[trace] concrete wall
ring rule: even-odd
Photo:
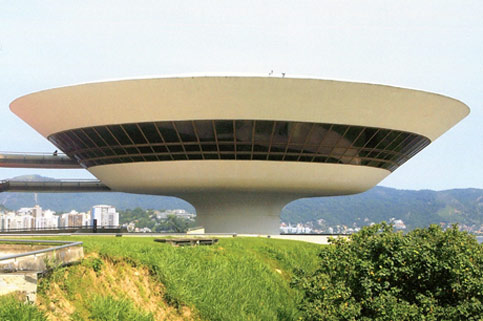
[[[23,253],[45,249],[46,249],[53,246],[50,245],[27,244],[16,244],[4,243],[0,243],[0,258],[4,256]]]
[[[65,264],[76,262],[83,258],[83,246],[74,246],[53,251],[32,255],[9,259],[7,260],[0,260],[0,272],[6,272],[10,273],[15,272],[20,272],[31,271],[40,272],[53,267]]]
[[[0,260],[0,295],[4,295],[13,292],[19,292],[25,296],[27,301],[35,302],[36,296],[38,274],[55,267],[79,261],[83,258],[83,247],[78,245],[47,252],[3,260]],[[54,247],[54,245],[23,244],[3,243],[0,246],[0,258],[6,255],[20,254]]]

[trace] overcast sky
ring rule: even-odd
[[[474,187],[483,188],[483,1],[423,1],[320,1],[85,1],[0,1],[0,151],[35,152],[52,152],[56,148],[11,112],[8,107],[11,101],[30,92],[66,85],[105,79],[193,73],[244,73],[267,74],[271,70],[288,75],[379,83],[440,93],[460,100],[472,108],[469,116],[385,179],[380,185],[404,189],[444,189]],[[0,169],[0,179],[26,174],[34,174],[63,178],[92,178],[86,170],[40,170]]]

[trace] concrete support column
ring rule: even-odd
[[[203,193],[200,195],[185,195],[181,196],[195,207],[197,215],[197,224],[204,227],[206,232],[250,234],[280,234],[280,214],[283,207],[295,198],[284,195],[259,193],[249,193],[236,192],[232,193],[212,193],[214,194]]]

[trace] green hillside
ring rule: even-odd
[[[178,247],[154,242],[153,238],[111,237],[70,237],[69,240],[83,240],[86,258],[82,264],[58,269],[53,274],[41,280],[37,303],[40,310],[45,312],[51,320],[66,320],[72,318],[76,320],[115,320],[91,317],[102,307],[108,308],[114,304],[133,311],[133,315],[146,316],[134,319],[147,320],[150,314],[155,317],[150,320],[267,320],[297,320],[299,315],[297,303],[302,294],[289,285],[295,270],[315,271],[318,263],[317,254],[322,246],[309,243],[261,238],[223,238],[214,246]],[[98,302],[98,306],[93,306],[92,302]]]
[[[422,227],[441,222],[448,224],[457,223],[470,226],[474,225],[479,226],[483,225],[483,189],[459,189],[440,191],[423,190],[419,191],[403,190],[381,187],[376,187],[366,192],[357,195],[333,197],[300,199],[287,205],[282,212],[282,221],[293,223],[304,222],[316,222],[322,218],[330,227],[339,224],[351,226],[354,222],[360,226],[373,222],[388,221],[392,218],[402,219],[408,228]]]
[[[61,236],[65,239],[84,241],[85,256],[80,264],[55,268],[40,279],[35,305],[23,304],[15,298],[18,294],[0,297],[0,320],[130,320],[148,321],[157,320],[214,320],[219,321],[244,320],[480,320],[483,309],[483,248],[474,237],[453,227],[445,231],[435,224],[426,229],[417,229],[409,233],[394,232],[393,227],[384,223],[364,228],[360,232],[325,246],[302,242],[264,238],[228,237],[211,246],[178,247],[156,242],[151,237]]]

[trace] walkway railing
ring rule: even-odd
[[[44,249],[27,252],[19,253],[0,257],[0,261],[19,258],[19,257],[23,257],[27,256],[40,254],[42,253],[51,252],[70,247],[78,246],[83,244],[82,240],[77,242],[70,241],[66,241],[44,240],[32,240],[10,239],[0,239],[0,243],[14,243],[19,244],[17,243],[26,244],[62,244],[57,246],[51,247]]]
[[[109,192],[111,189],[98,180],[81,180],[63,180],[41,181],[6,180],[0,180],[0,192],[76,192]]]
[[[38,153],[27,153],[5,152],[0,152],[0,167],[17,168],[43,168],[66,169],[78,169],[82,168],[77,161],[70,158],[64,154],[52,153],[54,154]]]
[[[108,231],[116,233],[121,230],[121,226],[117,225],[101,225],[103,226],[95,225],[85,225],[83,226],[69,226],[53,227],[31,228],[0,228],[0,233],[17,233],[21,234],[30,233],[60,233],[67,232],[65,233],[78,232],[93,232],[97,231],[102,232],[108,232]]]

